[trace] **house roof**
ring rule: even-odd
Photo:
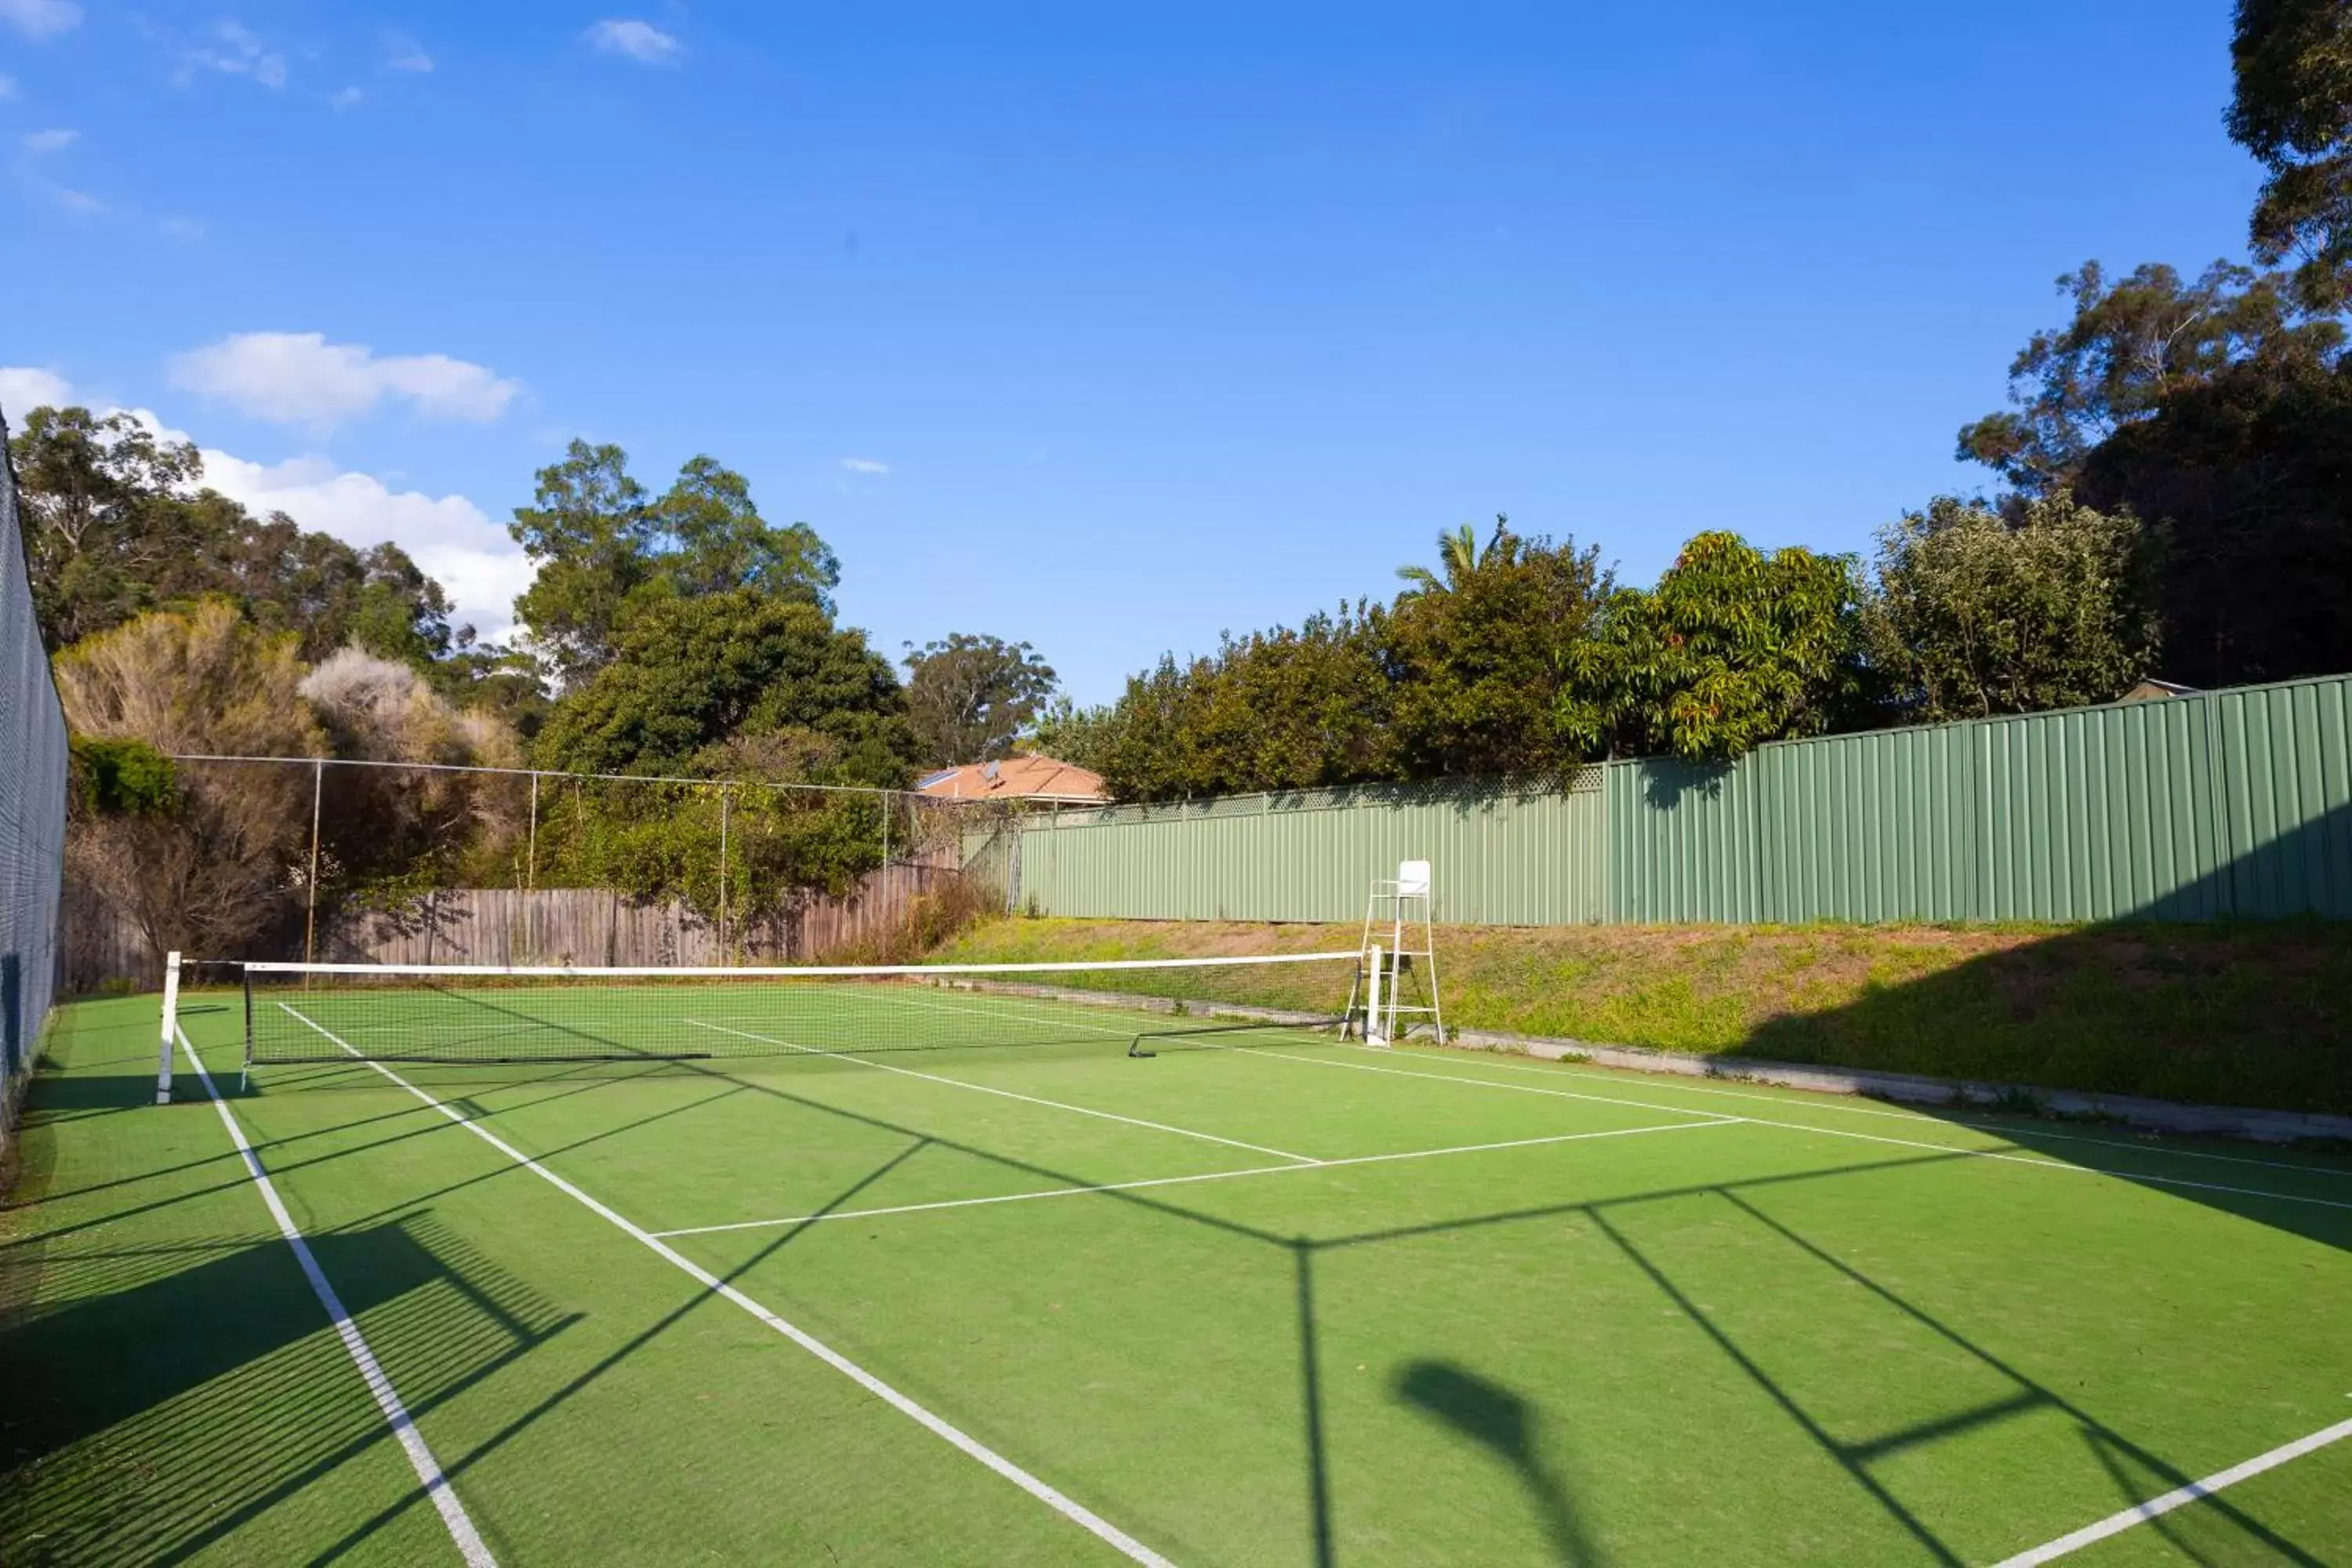
[[[1100,776],[1091,772],[1045,756],[1027,755],[939,770],[917,782],[916,791],[928,796],[945,799],[1027,799],[1055,803],[1098,804],[1108,799]]]

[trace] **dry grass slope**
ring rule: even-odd
[[[2320,921],[2252,924],[1961,928],[1899,926],[1451,928],[1438,933],[1438,959],[1449,1023],[1463,1026],[1659,1048],[2301,1110],[2352,1113],[2352,944],[2344,927]],[[936,954],[940,960],[1118,958],[1309,951],[1355,945],[1357,927],[1201,922],[1100,921],[1008,917],[981,924]],[[1316,977],[1273,972],[1217,1000],[1328,1006]]]

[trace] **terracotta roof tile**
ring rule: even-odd
[[[1048,757],[1029,755],[1006,758],[1000,763],[967,764],[933,773],[918,784],[919,793],[937,798],[961,799],[1031,799],[1091,802],[1108,800],[1100,776],[1091,772]]]

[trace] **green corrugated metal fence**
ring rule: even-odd
[[[1095,809],[1030,818],[1020,834],[1008,890],[1013,906],[1052,913],[1115,918],[1310,921],[1360,920],[1372,879],[1393,876],[1400,859],[1427,858],[1444,868],[1443,918],[1459,923],[1529,924],[1576,923],[1598,920],[1601,908],[1600,769],[1590,769],[1565,788],[1493,784],[1388,786],[1230,797],[1202,803]]]
[[[1360,917],[1369,882],[1408,857],[1436,863],[1439,919],[1454,923],[2084,921],[2352,914],[2352,678],[2336,676],[2151,701],[1767,745],[1727,769],[1650,760],[1587,770],[1568,787],[1454,784],[1244,796],[1180,805],[1110,808],[1028,819],[1005,853],[1013,903],[1047,913],[1120,918],[1343,921]]]

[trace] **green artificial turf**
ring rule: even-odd
[[[2352,1415],[2352,1161],[1927,1115],[1780,1091],[1266,1035],[1130,1059],[1128,1031],[1171,1020],[969,992],[783,1002],[688,988],[508,993],[477,1043],[529,1054],[585,1037],[661,1054],[716,1016],[803,1050],[681,1060],[400,1065],[397,1075],[984,1446],[1179,1564],[1991,1563]],[[236,1094],[241,1013],[199,995],[187,1024],[278,1189],[500,1563],[1118,1563],[1111,1548],[374,1069],[341,1056],[263,1068]],[[457,1560],[184,1061],[175,1104],[152,1107],[152,1002],[68,1009],[21,1134],[24,1171],[0,1229],[0,1395],[7,1399],[0,1562]],[[2352,1554],[2352,1441],[2086,1550],[2080,1563],[2338,1562]],[[294,1005],[346,1040],[448,1040],[478,1026],[426,1002],[320,997]]]

